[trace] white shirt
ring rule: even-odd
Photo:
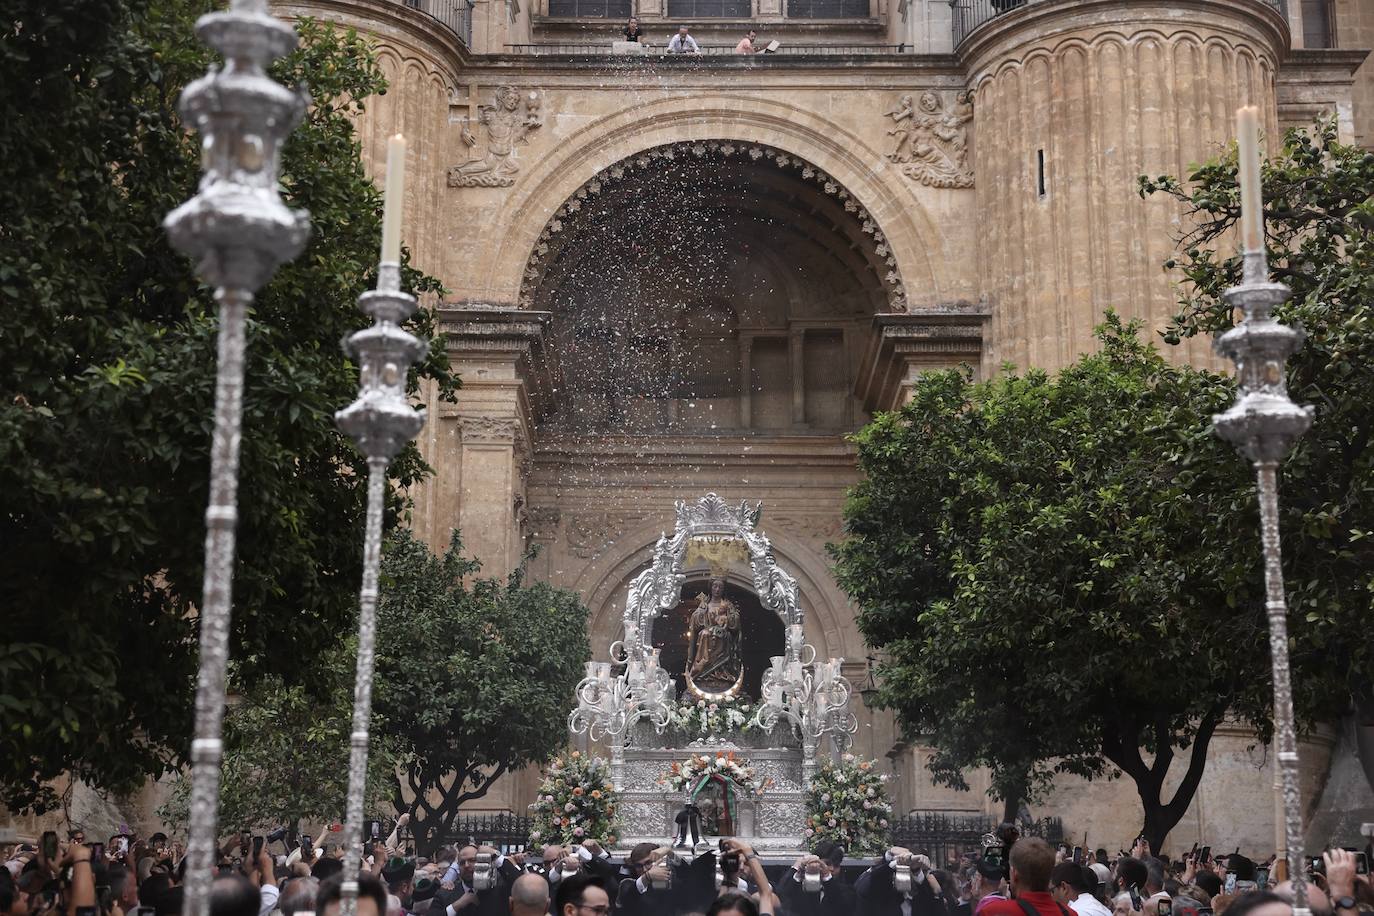
[[[1068,907],[1078,916],[1112,916],[1112,911],[1105,906],[1089,893],[1082,893],[1074,900],[1069,903]]]
[[[260,889],[260,907],[259,912],[260,916],[268,916],[277,906],[280,894],[280,890],[276,885],[268,884],[263,884]]]
[[[668,46],[669,53],[699,53],[699,46],[693,37],[689,35],[684,36],[679,33],[673,37]]]

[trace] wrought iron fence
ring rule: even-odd
[[[444,840],[458,845],[469,844],[492,846],[504,853],[523,851],[527,846],[532,826],[531,816],[506,813],[495,813],[460,817],[455,822],[453,829]]]
[[[1043,0],[949,0],[951,5],[954,42],[956,49],[976,29],[996,17],[1010,13],[1022,7],[1036,3]],[[1276,9],[1286,16],[1286,0],[1259,0]]]
[[[471,48],[472,28],[472,16],[473,4],[466,0],[392,0],[405,6],[422,12],[443,25],[461,40],[465,46]]]
[[[958,816],[935,813],[913,813],[896,820],[892,826],[892,843],[928,856],[935,865],[943,867],[966,852],[981,852],[983,836],[994,831],[999,823],[989,817],[973,816]],[[1053,846],[1063,841],[1064,833],[1062,821],[1058,818],[1047,818],[1022,827],[1022,835],[1042,837]]]

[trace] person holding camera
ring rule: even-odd
[[[815,855],[802,855],[794,864],[780,882],[778,889],[779,897],[788,916],[840,916],[854,913],[857,907],[857,895],[854,888],[843,880],[841,868],[845,854],[845,848],[832,840],[824,840],[818,844]]]
[[[980,857],[969,871],[970,891],[970,903],[974,916],[979,916],[987,904],[1007,899],[1005,891],[1003,869],[1002,864]]]
[[[980,912],[986,916],[1072,916],[1071,912],[1050,894],[1050,884],[1055,862],[1055,852],[1043,839],[1032,837],[1019,839],[1009,851],[1012,899],[994,902],[982,908]]]

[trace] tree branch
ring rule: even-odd
[[[1224,714],[1227,705],[1219,702],[1212,706],[1204,716],[1199,726],[1190,751],[1188,767],[1183,778],[1169,803],[1163,807],[1175,824],[1184,815],[1196,792],[1205,769],[1210,741]]]

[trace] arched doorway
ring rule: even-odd
[[[585,183],[550,217],[526,266],[520,298],[525,306],[550,313],[563,373],[562,396],[545,422],[553,431],[645,433],[668,429],[707,435],[744,430],[850,431],[866,419],[853,394],[853,377],[873,314],[905,303],[905,290],[887,239],[864,207],[829,175],[797,157],[765,145],[717,141],[684,141],[651,148],[610,166]]]

